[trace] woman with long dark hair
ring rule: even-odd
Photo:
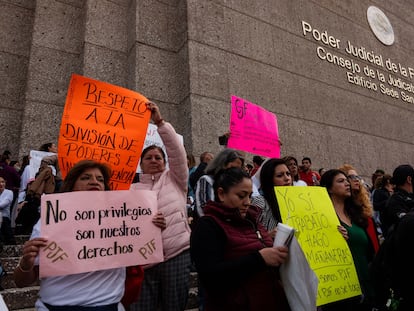
[[[260,221],[269,232],[274,239],[277,223],[282,221],[274,189],[275,186],[292,186],[292,177],[284,159],[272,158],[262,164],[260,171],[260,190],[259,188],[260,195],[252,198],[252,205],[258,206],[262,211],[260,218]]]
[[[335,210],[341,225],[339,229],[342,234],[347,241],[352,255],[363,295],[362,297],[355,297],[327,305],[323,307],[323,311],[332,310],[338,311],[345,310],[372,310],[373,290],[369,273],[369,266],[373,259],[375,252],[374,247],[374,243],[367,232],[369,219],[365,211],[364,207],[355,203],[352,197],[352,190],[349,178],[343,171],[336,169],[331,169],[324,173],[320,181],[320,185],[326,188]]]

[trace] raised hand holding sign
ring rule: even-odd
[[[113,85],[74,74],[71,79],[61,124],[58,149],[59,164],[63,179],[71,167],[81,159],[90,159],[109,164],[113,172],[111,179],[111,190],[128,190],[134,177],[144,142],[151,113],[147,108],[147,99],[139,93]]]
[[[231,96],[230,136],[227,147],[236,149],[267,157],[280,157],[280,145],[278,131],[277,120],[276,115],[268,111],[261,107],[236,96]]]

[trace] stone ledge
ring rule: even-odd
[[[33,308],[38,296],[39,286],[34,286],[30,287],[20,288],[5,289],[1,294],[9,310],[15,310],[29,308]]]
[[[186,308],[185,310],[188,310],[193,309],[198,307],[198,289],[197,287],[195,288],[190,288],[188,294],[188,298]]]
[[[30,239],[30,235],[17,235],[13,236],[15,237],[16,244],[20,245],[19,244],[23,245],[24,243]]]
[[[22,253],[23,245],[19,244],[21,245],[3,245],[2,249],[0,251],[0,258],[15,257],[20,257]]]

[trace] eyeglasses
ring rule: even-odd
[[[348,178],[351,180],[355,180],[353,181],[357,180],[359,180],[357,181],[361,180],[361,177],[357,175],[348,175]]]

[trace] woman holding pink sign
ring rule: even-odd
[[[115,311],[124,309],[120,302],[124,295],[125,281],[125,267],[53,277],[41,278],[39,297],[35,306],[38,311],[73,311],[77,310],[84,311]],[[61,187],[61,192],[84,191],[105,191],[110,190],[109,181],[111,174],[110,168],[104,164],[89,160],[84,160],[77,163],[68,173]],[[30,240],[24,244],[22,256],[14,272],[14,281],[18,287],[30,286],[39,280],[39,250],[47,245],[48,240],[40,236],[41,221],[34,226]],[[161,228],[165,228],[165,220],[162,214],[157,214],[153,219],[153,223]]]
[[[101,310],[118,310],[118,304],[123,296],[125,277],[125,268],[113,269],[46,278],[42,279],[39,294],[39,298],[36,303],[36,309],[43,311],[49,310],[54,311],[65,307],[69,310],[81,310],[86,307],[91,310],[95,308]],[[109,190],[110,169],[105,165],[93,161],[85,160],[77,163],[68,173],[62,187],[62,192],[79,191],[100,191]],[[14,278],[16,285],[20,287],[29,286],[39,280],[39,273],[38,258],[39,250],[47,245],[47,239],[40,237],[40,220],[34,227],[31,239],[24,244],[23,253],[19,263],[14,272]]]

